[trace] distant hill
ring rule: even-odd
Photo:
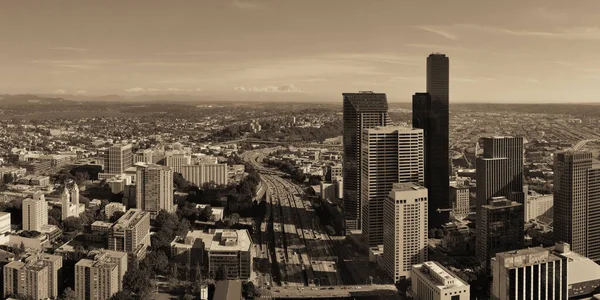
[[[9,107],[30,106],[34,105],[41,106],[66,105],[78,105],[80,102],[65,99],[61,97],[48,97],[30,94],[22,94],[14,95],[4,94],[0,96],[0,107]]]

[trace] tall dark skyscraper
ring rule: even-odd
[[[477,198],[477,257],[489,267],[489,260],[495,253],[518,249],[523,245],[524,204],[523,181],[523,137],[486,137],[482,139],[484,150],[483,154],[476,160]],[[495,199],[505,199],[504,202],[494,202]],[[505,222],[500,225],[500,221]]]
[[[486,137],[482,138],[484,153],[476,159],[477,199],[477,209],[482,205],[487,205],[490,198],[494,197],[503,196],[510,200],[524,205],[523,180],[524,165],[523,154],[523,137],[516,137],[506,136],[504,137]]]
[[[344,213],[346,226],[346,230],[357,230],[361,229],[361,181],[360,170],[362,139],[363,129],[389,125],[389,121],[387,97],[384,93],[361,92],[359,93],[343,93],[343,119],[344,123],[343,146],[343,176],[344,180],[343,191]]]
[[[413,127],[423,129],[425,138],[425,185],[428,189],[429,193],[428,211],[430,228],[437,228],[447,222],[449,216],[447,212],[438,213],[438,209],[450,208],[449,193],[449,176],[450,172],[449,157],[449,58],[444,54],[434,53],[427,58],[427,93],[418,93],[413,96]]]
[[[573,251],[596,261],[600,261],[600,169],[593,166],[593,156],[591,152],[575,151],[568,151],[555,154],[554,171],[554,205],[553,209],[554,221],[554,240],[570,244]]]

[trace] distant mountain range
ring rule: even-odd
[[[76,105],[79,103],[77,101],[67,100],[61,97],[57,97],[56,95],[51,96],[47,96],[28,94],[11,95],[7,94],[2,94],[4,95],[0,95],[0,107],[24,106],[37,105]]]
[[[7,94],[0,94],[0,107],[6,107],[30,105],[79,105],[86,102],[121,103],[158,103],[173,102],[185,104],[210,103],[221,102],[236,102],[240,103],[255,102],[328,102],[330,103],[336,100],[330,98],[307,93],[271,93],[249,92],[235,92],[227,95],[216,95],[205,93],[201,95],[179,94],[150,94],[131,96],[125,96],[113,94],[96,96],[92,95],[62,94],[19,94],[15,95]]]

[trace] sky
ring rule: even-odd
[[[409,102],[413,93],[424,91],[426,56],[433,52],[446,53],[450,58],[450,102],[600,102],[598,83],[600,78],[600,0],[578,0],[576,5],[565,0],[514,0],[492,1],[470,0],[260,0],[64,0],[58,1],[0,0],[0,93],[42,93],[96,95],[112,94],[127,95],[182,93],[201,96],[206,94],[234,97],[240,94],[272,94],[274,99],[296,94],[315,99],[341,101],[341,93],[368,90],[387,93],[390,102]]]

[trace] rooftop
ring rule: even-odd
[[[590,259],[574,252],[570,251],[568,244],[563,244],[563,247],[558,246],[547,248],[550,250],[557,256],[566,258],[567,259],[568,285],[598,280],[600,279],[600,265],[599,265]]]
[[[239,230],[221,229],[217,229],[210,245],[209,251],[213,252],[224,251],[249,251],[252,244],[250,236],[247,230]]]
[[[422,264],[416,265],[412,268],[423,275],[424,275],[437,285],[440,290],[447,288],[452,288],[457,287],[468,286],[468,284],[463,281],[458,277],[454,274],[448,270],[439,263],[434,261],[429,261]]]
[[[494,259],[499,261],[501,265],[507,268],[519,268],[523,267],[551,261],[560,260],[558,256],[551,254],[549,250],[545,248],[541,247],[536,247],[532,248],[528,248],[498,253]]]
[[[131,209],[127,211],[126,211],[124,215],[119,218],[115,224],[116,229],[117,228],[122,227],[128,228],[134,226],[142,219],[146,216],[148,215],[148,213],[139,209]]]
[[[487,205],[485,205],[481,206],[488,209],[500,209],[510,207],[515,207],[523,205],[519,203],[514,201],[509,200],[502,196],[498,197],[492,197],[489,201]]]
[[[343,97],[355,110],[365,112],[387,112],[388,108],[387,97],[385,93],[343,93]]]
[[[238,300],[242,298],[242,282],[239,280],[228,280],[226,281],[218,281],[216,284],[213,299],[226,300]]]
[[[177,237],[171,245],[175,246],[182,247],[192,248],[195,241],[199,239],[204,243],[205,247],[210,247],[215,236],[215,233],[209,233],[199,230],[192,230],[194,231],[189,231],[185,237]]]
[[[414,183],[408,182],[404,183],[394,183],[392,187],[392,191],[404,191],[421,190],[425,190],[426,188],[420,185]]]

